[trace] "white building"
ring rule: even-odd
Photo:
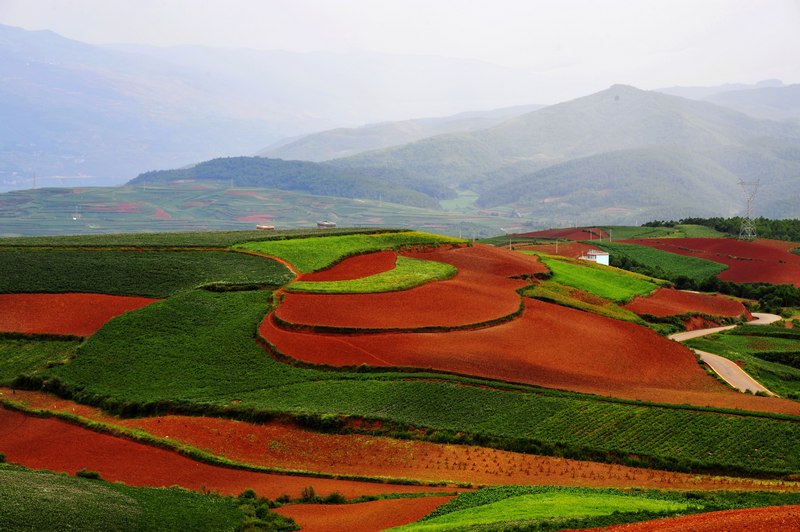
[[[586,255],[579,257],[582,260],[587,260],[591,261],[608,266],[610,256],[608,252],[597,250],[590,250]]]

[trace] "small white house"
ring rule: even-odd
[[[587,260],[591,261],[608,266],[610,257],[609,253],[604,251],[596,250],[591,250],[584,256],[578,257],[582,260]]]

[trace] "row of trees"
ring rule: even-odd
[[[800,242],[800,219],[790,219],[776,220],[760,217],[753,220],[759,237],[796,242]],[[743,218],[739,217],[725,218],[720,217],[704,218],[691,217],[693,218],[684,218],[677,221],[671,220],[657,220],[648,222],[642,225],[648,227],[672,227],[685,224],[700,225],[712,228],[718,231],[732,235],[738,235]]]

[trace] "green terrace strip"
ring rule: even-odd
[[[245,522],[246,516],[239,508],[237,499],[211,494],[201,494],[177,488],[164,489],[131,487],[121,484],[26,469],[0,463],[0,522],[4,531],[59,530],[104,531],[110,530],[133,531],[186,530],[237,530]]]
[[[47,367],[66,363],[74,357],[81,340],[68,337],[64,339],[51,339],[45,340],[34,337],[27,338],[21,335],[17,337],[0,333],[0,385],[9,385],[19,374],[32,374]]]
[[[517,451],[686,471],[758,474],[773,476],[793,474],[800,470],[800,417],[631,402],[429,372],[407,373],[387,369],[359,372],[299,368],[276,361],[253,339],[259,322],[271,308],[270,295],[261,291],[218,293],[194,289],[115,318],[84,343],[71,363],[43,370],[33,377],[15,379],[15,387],[45,390],[122,415],[149,415],[173,412],[263,421],[279,414],[305,419],[322,430],[343,431],[348,417],[380,421],[386,434],[403,437],[421,437],[436,441],[476,444]]]
[[[615,490],[596,490],[577,488],[537,487],[512,487],[485,490],[463,495],[441,507],[419,522],[391,529],[400,532],[463,530],[475,525],[481,525],[495,529],[506,529],[510,527],[571,524],[571,520],[607,516],[614,514],[639,514],[646,513],[647,517],[674,515],[687,510],[697,510],[703,508],[696,503],[658,498],[654,495],[630,494]]]
[[[769,389],[780,396],[796,400],[800,399],[800,330],[769,326],[755,326],[751,325],[709,336],[693,339],[686,342],[689,347],[720,355],[740,364],[746,372]]]
[[[323,240],[295,239],[285,240],[276,240],[238,244],[233,248],[275,256],[288,262],[303,273],[321,270],[330,266],[349,256],[388,249],[396,249],[407,246],[421,246],[447,244],[465,244],[466,240],[419,232],[404,232],[334,236],[328,237]]]
[[[645,521],[663,517],[724,510],[797,504],[800,500],[800,494],[784,492],[699,491],[681,492],[674,491],[599,489],[575,487],[540,486],[503,486],[462,493],[456,498],[438,508],[418,522],[393,529],[398,531],[472,529],[467,526],[463,528],[452,528],[458,522],[468,525],[469,515],[485,517],[486,526],[480,526],[478,530],[533,530],[542,531],[591,528]],[[506,505],[511,506],[511,511],[518,511],[518,520],[511,522],[511,514],[502,512]]]
[[[593,313],[615,319],[646,325],[644,321],[636,314],[614,303],[610,300],[587,294],[573,287],[566,286],[553,281],[549,280],[539,282],[522,290],[523,296],[541,300]]]
[[[51,293],[78,292],[165,297],[178,291],[216,283],[270,286],[280,286],[292,280],[293,276],[285,266],[275,261],[242,253],[226,251],[161,251],[153,250],[139,251],[54,249],[10,249],[0,249],[0,293]]]
[[[646,271],[668,280],[674,280],[680,277],[689,278],[696,282],[700,282],[717,275],[727,269],[727,265],[700,258],[681,255],[637,244],[603,242],[595,244],[600,248],[610,253],[613,262],[621,265],[627,269],[635,269],[628,266],[643,266]]]
[[[678,224],[673,227],[665,226],[654,227],[646,226],[607,226],[601,227],[615,240],[650,238],[680,238],[725,237],[726,233],[718,231],[711,227],[707,227],[703,225],[689,224]],[[592,242],[592,244],[597,244],[597,242]]]
[[[399,256],[398,255],[394,269],[374,275],[358,279],[339,281],[323,281],[317,282],[305,281],[299,281],[287,286],[287,290],[322,293],[370,293],[396,291],[409,289],[433,281],[445,280],[451,278],[457,274],[457,269],[451,265],[435,261],[428,261]]]
[[[553,280],[561,284],[571,286],[610,300],[620,303],[624,303],[636,296],[649,294],[658,288],[663,282],[652,278],[630,272],[585,261],[571,261],[558,259],[554,257],[540,254],[540,258],[551,271],[553,275]]]

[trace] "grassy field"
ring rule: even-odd
[[[477,530],[535,530],[542,531],[592,528],[646,520],[675,515],[740,508],[797,504],[800,500],[799,494],[751,492],[680,492],[658,491],[625,491],[613,489],[600,489],[545,486],[503,486],[464,493],[436,510],[418,522],[392,529],[398,531],[472,530],[471,525],[477,525]]]
[[[789,418],[783,421],[760,415],[731,415],[705,410],[600,400],[594,397],[519,386],[507,387],[513,394],[479,380],[445,375],[432,382],[430,373],[408,374],[392,372],[331,372],[294,367],[274,361],[252,338],[257,325],[269,307],[267,292],[228,292],[190,291],[116,318],[84,343],[72,363],[46,370],[45,374],[56,378],[80,400],[124,410],[136,405],[151,409],[160,404],[200,412],[285,412],[297,415],[345,415],[384,420],[389,425],[430,428],[430,437],[488,444],[511,449],[605,460],[613,453],[631,463],[652,464],[671,468],[795,472],[800,466],[800,420]]]
[[[694,348],[720,355],[743,365],[743,369],[771,391],[783,397],[800,400],[800,330],[766,326],[746,326],[739,330],[729,331],[687,341],[686,344]]]
[[[621,243],[611,243],[603,242],[597,246],[607,251],[615,258],[626,258],[635,263],[641,264],[658,276],[672,281],[678,277],[687,277],[698,282],[703,281],[718,274],[727,269],[726,265],[703,259],[675,254],[642,245]]]
[[[712,228],[700,225],[683,224],[679,224],[674,227],[614,226],[607,226],[601,227],[615,240],[649,238],[660,238],[713,237],[725,237],[727,235]]]
[[[208,252],[188,251],[90,251],[52,248],[32,250],[0,248],[0,293],[31,293],[90,292],[107,294],[164,297],[176,292],[211,283],[278,286],[289,282],[293,277],[286,267],[274,261],[242,253],[219,251]]]
[[[80,342],[76,340],[45,340],[30,338],[10,338],[0,334],[0,385],[9,385],[17,375],[34,373],[51,363],[64,363],[71,359],[75,354]]]
[[[610,300],[591,295],[576,288],[563,285],[553,281],[541,281],[523,290],[522,295],[601,315],[611,318],[642,324],[647,324],[638,315],[616,304]]]
[[[287,290],[321,293],[371,293],[404,290],[419,286],[428,282],[447,279],[456,275],[457,269],[450,265],[434,261],[428,261],[398,256],[394,269],[378,274],[358,279],[339,281],[323,281],[317,282],[305,281],[299,281],[288,286]]]
[[[243,523],[245,518],[236,499],[195,493],[180,489],[133,488],[120,484],[27,470],[13,466],[0,464],[0,522],[4,531],[60,530],[103,531],[111,530],[130,531],[185,530],[236,531]]]
[[[401,248],[405,246],[430,245],[449,243],[466,243],[466,241],[447,237],[416,232],[393,233],[335,236],[320,240],[296,239],[245,243],[234,246],[235,249],[258,252],[277,257],[287,261],[303,273],[321,270],[349,256],[367,252]]]
[[[535,529],[543,525],[555,528],[579,519],[591,526],[591,518],[616,514],[632,514],[646,512],[650,515],[673,515],[688,509],[702,508],[695,503],[657,498],[652,495],[628,494],[614,490],[595,490],[572,488],[513,487],[483,490],[488,493],[477,492],[460,496],[419,522],[393,529],[400,532],[465,530],[472,526],[484,526],[496,530],[514,527],[531,527]]]
[[[553,273],[553,280],[561,284],[570,286],[616,302],[623,303],[638,295],[646,295],[657,289],[659,285],[656,280],[652,280],[644,276],[618,269],[589,263],[581,264],[571,261],[557,259],[553,257],[541,256],[541,259]]]

